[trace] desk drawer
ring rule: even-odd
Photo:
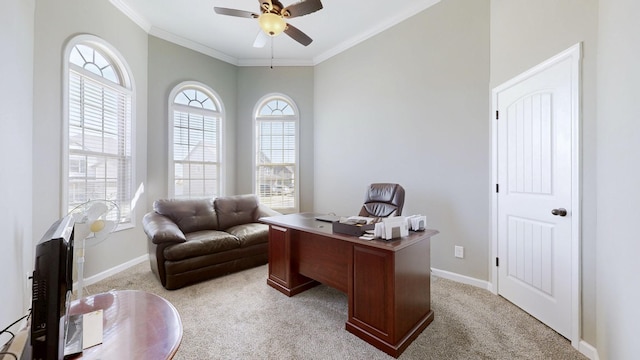
[[[296,231],[292,244],[293,266],[297,269],[300,274],[347,293],[348,289],[348,281],[350,261],[353,247],[351,243],[315,234],[307,233]]]

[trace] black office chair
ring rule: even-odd
[[[403,187],[398,184],[386,183],[375,183],[370,185],[366,192],[364,204],[360,211],[359,216],[374,217],[378,217],[401,216],[404,203],[405,191]]]

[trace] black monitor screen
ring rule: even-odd
[[[33,276],[32,302],[31,340],[33,359],[61,359],[64,355],[65,336],[67,323],[67,315],[72,289],[72,284],[74,221],[70,215],[55,222],[37,244]]]

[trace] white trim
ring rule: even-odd
[[[246,67],[257,66],[255,67],[268,66],[272,66],[276,67],[285,66],[292,66],[290,67],[299,66],[312,66],[316,65],[312,60],[300,59],[296,59],[277,58],[273,59],[238,59],[236,66]]]
[[[142,29],[149,34],[170,42],[201,53],[237,66],[304,66],[315,66],[328,59],[347,50],[352,47],[390,28],[415,15],[440,2],[442,0],[418,0],[413,6],[409,7],[403,12],[380,23],[377,26],[344,41],[312,59],[273,59],[273,63],[271,59],[240,59],[221,52],[212,48],[174,34],[170,32],[154,26],[144,17],[124,2],[124,0],[108,0],[113,5]]]
[[[130,268],[141,263],[149,260],[149,255],[145,254],[121,264],[85,279],[84,280],[84,287],[94,284],[111,276],[117,274]],[[77,283],[73,283],[74,288],[77,287]]]
[[[195,51],[237,66],[239,61],[237,58],[231,56],[196,42],[179,36],[162,29],[152,26],[148,33],[148,34]]]
[[[282,93],[277,93],[273,92],[265,95],[258,100],[255,105],[252,114],[252,185],[253,191],[259,198],[259,189],[255,186],[257,185],[256,170],[257,166],[256,157],[256,124],[261,108],[268,102],[275,98],[281,98],[288,102],[294,110],[295,116],[290,116],[292,119],[295,118],[295,144],[296,148],[295,155],[295,182],[296,180],[294,191],[294,209],[276,209],[279,211],[286,210],[288,211],[299,212],[300,184],[300,178],[299,174],[300,162],[300,148],[299,144],[300,140],[300,114],[299,109],[295,101],[290,97]]]
[[[168,163],[168,177],[167,196],[171,198],[175,197],[175,193],[174,182],[175,182],[173,150],[174,142],[174,122],[173,111],[176,106],[180,107],[183,105],[174,104],[175,97],[182,91],[189,88],[194,88],[203,92],[208,95],[218,108],[217,113],[220,119],[220,123],[218,137],[218,148],[219,154],[218,161],[219,165],[218,184],[218,196],[222,196],[226,194],[226,163],[225,154],[226,156],[225,146],[226,142],[224,136],[226,127],[225,120],[226,110],[219,94],[206,84],[198,81],[185,81],[174,86],[169,95],[167,102],[168,112],[167,110],[168,138],[168,151],[167,155]],[[207,110],[201,111],[195,108],[188,109],[201,114],[204,112],[209,113],[216,113],[216,111]]]
[[[112,5],[113,5],[125,15],[146,32],[148,33],[151,28],[150,22],[144,17],[134,10],[127,4],[122,0],[109,0]]]
[[[155,27],[151,27],[148,34],[197,52],[228,63],[233,65],[242,67],[263,66],[314,66],[315,64],[312,60],[300,59],[239,59],[217,50],[188,39],[179,36],[162,29]]]
[[[68,39],[63,51],[62,78],[62,140],[61,155],[62,161],[60,211],[60,216],[66,215],[68,211],[68,204],[69,140],[68,135],[69,119],[69,76],[71,68],[70,59],[71,52],[77,44],[88,44],[102,51],[114,64],[123,84],[119,84],[130,95],[131,144],[131,167],[130,190],[133,191],[137,182],[137,153],[136,148],[137,144],[136,135],[137,105],[136,86],[132,71],[125,58],[115,47],[100,37],[89,34],[79,34]],[[136,221],[136,209],[130,208],[130,223],[118,224],[117,231],[135,227]]]
[[[482,280],[451,272],[434,268],[431,268],[432,275],[438,277],[454,281],[483,289],[488,290],[498,296],[496,292],[492,290],[494,287],[492,283]],[[591,360],[600,360],[599,355],[595,347],[583,340],[579,340],[578,347],[574,346],[577,350]]]
[[[396,15],[396,16],[387,18],[386,21],[379,23],[377,26],[357,35],[345,40],[336,46],[321,54],[313,58],[314,66],[370,38],[390,28],[415,15],[440,2],[440,0],[422,0],[415,3],[414,6],[409,7],[403,12]]]
[[[491,146],[491,159],[492,163],[491,176],[492,185],[490,190],[491,202],[491,246],[489,264],[491,288],[495,295],[498,291],[498,270],[494,263],[498,255],[497,216],[497,197],[494,186],[498,183],[497,121],[495,115],[498,108],[497,99],[498,93],[525,80],[538,73],[560,62],[570,59],[572,66],[571,73],[572,142],[571,147],[572,165],[571,224],[572,228],[571,249],[571,334],[571,343],[574,348],[579,349],[581,340],[581,297],[582,293],[581,288],[581,196],[582,192],[581,179],[581,93],[580,89],[581,75],[582,43],[578,43],[573,46],[496,87],[492,91],[492,98],[491,127],[492,131]]]
[[[313,60],[307,59],[239,59],[217,50],[194,41],[184,38],[162,29],[155,27],[151,27],[148,34],[197,52],[228,63],[240,67],[267,66],[312,66],[316,65]]]
[[[473,286],[476,287],[487,290],[490,288],[490,283],[486,281],[455,273],[444,270],[437,269],[435,268],[431,268],[432,275],[442,278]]]
[[[592,360],[600,360],[599,355],[597,349],[590,344],[586,342],[583,340],[581,340],[578,348],[579,352],[586,356],[588,358]]]
[[[141,263],[149,260],[149,255],[145,254],[133,259],[95,275],[86,279],[84,285],[87,286],[91,285],[117,274]],[[450,280],[484,289],[487,289],[492,285],[486,281],[470,277],[439,269],[431,268],[432,274],[438,277]],[[577,349],[588,358],[592,360],[599,360],[597,349],[585,341],[581,340]],[[74,287],[76,287],[78,283],[74,283]]]

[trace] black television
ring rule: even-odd
[[[55,221],[36,245],[34,270],[32,280],[32,294],[31,341],[32,359],[37,360],[63,359],[68,322],[67,315],[71,299],[73,280],[72,276],[73,266],[74,231],[74,220],[70,215]]]

